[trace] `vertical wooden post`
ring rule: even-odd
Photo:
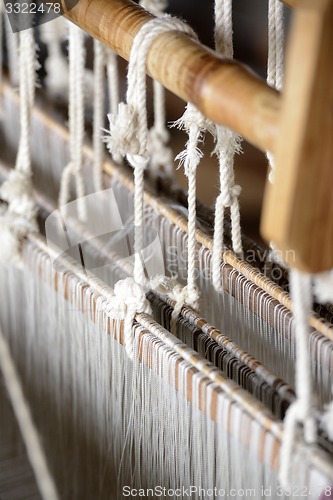
[[[268,241],[273,241],[284,254],[289,265],[312,272],[319,272],[333,267],[333,0],[304,0],[304,4],[298,7],[294,13],[294,22],[287,57],[285,89],[282,102],[282,112],[280,120],[280,132],[274,153],[276,158],[276,175],[274,184],[267,186],[261,227],[263,235]]]

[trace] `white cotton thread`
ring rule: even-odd
[[[118,61],[118,57],[116,53],[110,49],[106,47],[106,64],[107,78],[108,88],[109,106],[111,115],[116,116],[118,111],[119,101],[119,80]],[[113,160],[117,163],[121,163],[122,157],[118,154],[115,153],[111,155]]]
[[[39,490],[44,500],[58,500],[59,497],[52,477],[50,473],[44,451],[43,451],[36,427],[33,422],[29,407],[25,399],[19,377],[4,335],[0,326],[0,367],[8,394],[23,438],[30,463],[34,472]]]
[[[195,37],[192,29],[181,21],[165,14],[160,18],[156,18],[144,25],[135,37],[131,51],[128,72],[128,85],[126,97],[126,103],[119,104],[117,116],[108,115],[110,126],[110,135],[104,138],[110,153],[115,153],[127,158],[134,170],[134,184],[135,188],[134,197],[135,253],[133,278],[135,284],[141,288],[143,295],[147,282],[144,271],[144,266],[141,260],[141,252],[143,248],[143,212],[144,172],[149,164],[148,131],[146,101],[146,60],[149,49],[154,40],[163,33],[170,31],[181,31]],[[133,359],[133,342],[128,340],[132,333],[133,316],[144,307],[148,307],[148,300],[143,301],[141,294],[139,300],[126,307],[125,326],[125,337],[128,341],[125,344],[129,358]]]
[[[172,322],[174,324],[178,318],[182,305],[186,304],[196,310],[198,309],[200,296],[198,288],[196,285],[196,189],[196,176],[197,168],[203,155],[198,145],[203,141],[203,135],[207,130],[214,134],[214,125],[200,113],[193,104],[188,103],[183,117],[174,124],[179,128],[184,129],[188,134],[188,140],[186,144],[186,149],[177,156],[175,160],[179,160],[179,166],[184,165],[184,171],[188,179],[188,253],[187,285],[182,291],[178,291],[176,300],[177,304],[176,310],[173,315]]]
[[[84,76],[85,60],[84,37],[82,30],[74,25],[73,23],[69,23],[69,121],[70,145],[70,162],[64,169],[61,180],[59,199],[59,206],[66,210],[66,206],[69,202],[70,198],[70,182],[72,175],[75,179],[76,191],[78,203],[78,216],[81,221],[85,221],[87,217],[85,199],[84,201],[85,191],[82,169],[83,155],[84,127]]]
[[[106,54],[106,48],[102,43],[95,39],[94,40],[94,103],[93,126],[93,178],[95,191],[99,191],[103,189],[103,170],[102,168],[104,151],[104,147],[101,136],[101,132],[104,124],[104,90],[105,76]]]
[[[0,249],[0,261],[21,266],[20,247],[21,241],[29,232],[38,231],[36,216],[37,210],[33,193],[31,165],[30,142],[30,135],[31,113],[35,96],[36,74],[37,65],[36,54],[36,47],[32,28],[19,33],[20,45],[20,62],[19,66],[20,74],[20,137],[15,167],[10,173],[7,180],[3,183],[0,189],[0,198],[7,203],[7,207],[2,209],[0,219],[1,227],[0,236],[1,240]]]
[[[295,375],[295,383],[297,400],[291,405],[286,414],[284,425],[284,434],[280,456],[280,465],[279,478],[282,486],[287,488],[293,485],[291,470],[292,460],[292,456],[296,441],[301,438],[299,424],[303,424],[304,427],[303,432],[305,442],[311,444],[315,442],[317,433],[315,424],[314,411],[315,404],[312,386],[312,376],[309,343],[309,318],[312,307],[312,283],[311,276],[296,269],[290,269],[290,286],[291,296],[293,303],[293,309],[295,328],[296,352]]]
[[[116,116],[119,103],[119,82],[117,56],[113,51],[109,49],[95,38],[94,43],[94,106],[93,129],[93,150],[94,154],[93,165],[93,173],[94,187],[95,191],[99,191],[103,189],[103,167],[104,149],[102,132],[104,129],[104,113],[105,97],[104,93],[105,81],[105,71],[106,69],[110,111],[111,115]],[[112,159],[117,163],[121,162],[121,156],[116,153],[112,153]]]
[[[268,7],[268,52],[267,75],[267,84],[280,91],[283,87],[284,69],[284,10],[283,3],[279,0],[269,0]],[[269,174],[268,178],[270,183],[274,183],[275,171],[275,161],[274,156],[271,152],[267,152],[267,156],[269,163]]]
[[[234,159],[235,153],[239,153],[241,149],[239,136],[230,130],[217,124],[216,129],[216,146],[214,152],[217,155],[219,163],[220,185],[220,193],[216,201],[215,214],[212,266],[212,277],[213,285],[218,292],[224,288],[221,282],[221,265],[224,240],[224,223],[227,209],[230,209],[231,229],[231,236],[232,248],[235,254],[242,258],[243,252],[241,233],[240,218],[239,196],[241,191],[241,187],[235,184],[234,163]],[[233,59],[233,33],[232,10],[232,0],[215,0],[215,47],[217,52],[229,59]]]

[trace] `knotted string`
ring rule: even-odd
[[[234,154],[240,152],[240,139],[238,135],[223,126],[216,125],[216,146],[214,152],[217,156],[219,161],[220,185],[220,193],[216,200],[212,265],[212,274],[213,284],[216,290],[220,291],[222,289],[221,278],[221,263],[224,240],[224,224],[226,209],[230,208],[232,250],[241,258],[243,254],[240,221],[239,196],[241,191],[241,187],[235,184],[234,165]],[[233,59],[232,0],[215,0],[215,47],[217,52],[229,59]]]
[[[193,36],[192,29],[176,18],[167,15],[154,19],[143,26],[136,36],[131,50],[128,74],[128,84],[126,102],[119,105],[117,116],[108,115],[110,126],[110,135],[106,137],[105,141],[110,152],[117,153],[128,160],[134,170],[134,182],[135,188],[134,199],[135,255],[133,279],[123,281],[116,290],[121,290],[124,296],[135,291],[130,305],[122,299],[116,310],[118,315],[126,310],[125,319],[125,329],[124,336],[127,340],[126,347],[129,357],[133,360],[133,342],[128,340],[132,334],[132,325],[134,316],[137,312],[150,311],[150,306],[145,296],[144,291],[148,284],[144,272],[144,266],[141,260],[141,255],[143,247],[143,210],[144,174],[149,162],[148,131],[146,103],[146,58],[151,45],[158,36],[169,31],[181,31]],[[143,292],[138,294],[138,288]]]
[[[21,241],[29,232],[38,231],[36,216],[37,210],[33,194],[30,147],[30,136],[31,114],[35,96],[36,76],[36,71],[38,64],[36,58],[36,47],[32,28],[19,33],[20,47],[19,81],[20,89],[20,141],[14,170],[10,172],[8,178],[2,185],[0,189],[0,198],[7,203],[7,207],[2,207],[0,221],[1,227],[0,236],[1,240],[0,247],[0,260],[21,265],[20,252]]]
[[[196,268],[196,178],[197,168],[203,155],[199,145],[203,140],[204,133],[209,130],[213,135],[216,127],[207,119],[202,114],[193,104],[189,103],[186,107],[185,114],[174,124],[179,128],[186,131],[188,135],[188,140],[186,144],[186,149],[175,158],[180,161],[179,166],[183,165],[185,174],[188,178],[188,255],[187,286],[182,290],[175,291],[176,295],[175,299],[177,304],[172,319],[173,325],[177,321],[179,314],[183,305],[187,304],[195,310],[198,310],[200,294],[196,282],[197,277]]]

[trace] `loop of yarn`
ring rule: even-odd
[[[31,111],[34,103],[36,80],[36,70],[38,66],[36,59],[36,47],[32,28],[20,32],[20,66],[20,139],[15,168],[9,175],[7,179],[0,188],[0,198],[8,205],[2,207],[0,218],[1,229],[0,234],[0,261],[21,266],[20,252],[22,239],[30,232],[37,231],[37,210],[34,198],[31,176],[30,135]]]
[[[110,318],[124,320],[124,341],[127,354],[132,361],[134,357],[134,341],[132,333],[132,327],[135,316],[138,313],[142,313],[151,314],[151,307],[149,302],[146,297],[144,290],[133,278],[126,278],[117,282],[114,288],[114,295],[111,299],[109,304]]]
[[[240,137],[232,131],[225,127],[216,124],[215,136],[216,138],[216,146],[213,152],[218,158],[219,163],[220,183],[220,193],[216,201],[215,208],[215,217],[213,246],[212,269],[212,279],[214,288],[219,292],[224,288],[221,282],[221,264],[224,241],[224,222],[227,208],[230,209],[231,229],[231,242],[234,253],[240,257],[243,257],[243,251],[241,235],[239,199],[241,191],[240,185],[235,184],[234,165],[234,155],[241,152]],[[215,0],[215,47],[217,52],[229,59],[233,59],[233,39],[232,16],[232,0]]]
[[[127,294],[131,294],[126,283],[122,289],[122,282],[118,282],[115,292],[116,298],[111,305],[119,311],[124,312],[124,303],[126,307],[125,328],[125,343],[128,354],[133,360],[133,341],[131,329],[136,312],[146,306],[144,289],[147,281],[145,277],[143,264],[141,260],[141,253],[143,245],[143,220],[144,172],[148,164],[149,152],[147,115],[146,106],[146,60],[149,49],[154,40],[162,34],[169,31],[181,31],[195,38],[193,30],[183,22],[170,16],[166,15],[154,19],[143,26],[136,36],[131,50],[128,74],[128,85],[126,97],[126,103],[119,104],[117,116],[109,115],[110,128],[109,135],[104,139],[110,152],[119,154],[127,159],[134,169],[134,184],[135,188],[134,201],[135,249],[134,272],[134,279],[130,283],[137,287],[134,291],[136,299],[132,302],[126,305],[123,297],[117,297],[125,289]]]
[[[69,122],[70,154],[70,162],[64,170],[62,175],[59,198],[59,205],[65,211],[70,198],[70,180],[72,176],[75,178],[76,190],[78,205],[78,216],[81,221],[85,221],[87,217],[85,198],[85,189],[82,171],[83,157],[84,125],[84,82],[85,60],[84,36],[81,29],[69,21]]]

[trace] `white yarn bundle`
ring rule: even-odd
[[[240,137],[230,130],[217,124],[216,129],[216,147],[214,152],[217,156],[219,161],[220,183],[220,193],[216,201],[215,210],[214,238],[212,270],[213,285],[217,291],[222,289],[220,274],[220,270],[224,239],[224,222],[226,209],[230,209],[232,249],[238,256],[242,257],[243,253],[241,234],[240,220],[239,197],[241,190],[240,186],[235,184],[234,165],[234,154],[240,152]],[[215,43],[216,51],[228,59],[233,59],[232,0],[215,0]]]
[[[117,284],[116,295],[113,306],[113,313],[116,318],[125,313],[125,332],[126,346],[129,357],[133,360],[133,343],[129,339],[131,335],[131,329],[135,312],[150,312],[150,306],[144,294],[147,283],[141,258],[141,252],[143,248],[143,205],[144,183],[144,172],[149,163],[148,129],[146,103],[146,59],[149,48],[155,39],[163,33],[174,30],[182,31],[193,36],[192,30],[182,22],[167,15],[157,18],[145,24],[137,34],[132,47],[128,72],[128,86],[126,98],[126,102],[119,105],[117,116],[108,115],[110,126],[110,135],[105,138],[109,151],[127,158],[134,170],[134,182],[135,186],[134,203],[135,247],[134,277]],[[128,300],[129,295],[133,295],[128,304]]]
[[[20,139],[15,168],[0,188],[0,198],[8,205],[1,208],[0,217],[0,261],[20,265],[20,247],[22,239],[31,231],[37,231],[36,208],[33,194],[30,149],[30,131],[31,111],[34,103],[37,65],[36,56],[36,47],[32,28],[20,32],[20,63],[19,67],[20,73]]]
[[[84,35],[81,29],[77,27],[72,23],[69,23],[69,122],[70,144],[70,163],[64,168],[61,180],[59,199],[59,206],[66,210],[66,206],[70,200],[70,181],[72,176],[75,178],[78,203],[78,215],[81,221],[87,220],[86,207],[84,198],[85,194],[85,189],[82,171],[83,148],[84,132],[84,76],[85,60]]]
[[[184,115],[175,124],[177,127],[186,131],[189,137],[186,145],[186,149],[175,158],[180,160],[180,166],[184,165],[184,170],[185,174],[188,178],[188,260],[187,285],[184,289],[178,288],[174,292],[177,305],[174,312],[173,320],[174,324],[179,314],[182,306],[186,304],[196,310],[198,309],[200,296],[198,287],[196,285],[196,172],[203,154],[198,145],[203,141],[204,132],[208,131],[214,134],[215,128],[213,124],[207,119],[202,114],[193,104],[188,103]]]

